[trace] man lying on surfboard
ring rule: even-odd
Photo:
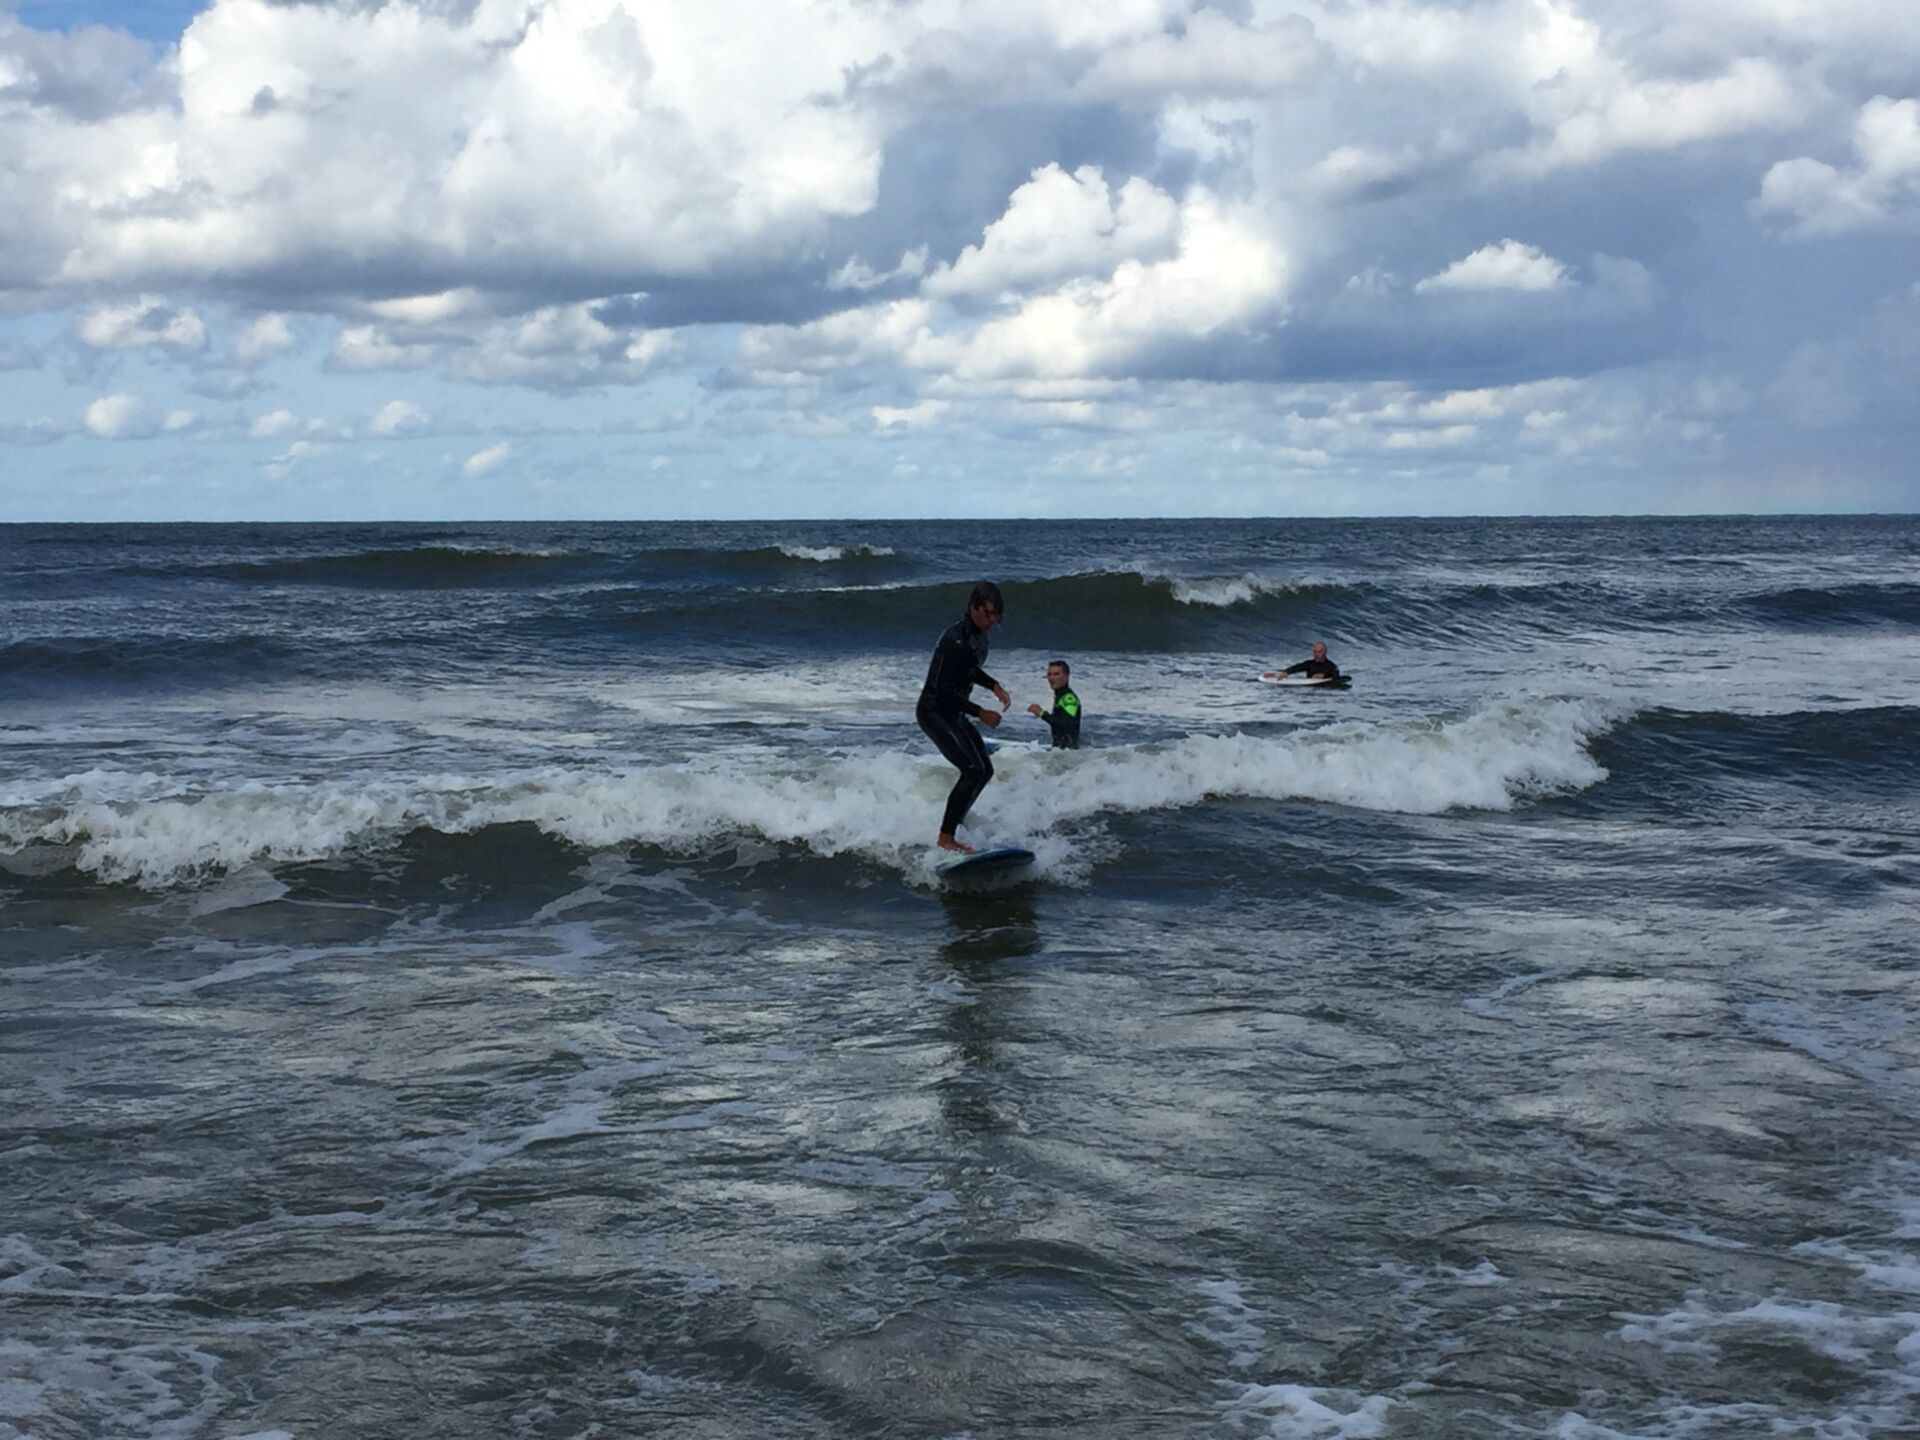
[[[1335,679],[1340,677],[1339,667],[1328,658],[1326,644],[1322,641],[1315,641],[1311,647],[1311,658],[1296,663],[1279,672],[1280,676],[1290,676],[1300,672],[1310,679]]]

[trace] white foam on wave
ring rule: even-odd
[[[151,773],[97,768],[42,780],[19,780],[0,788],[0,811],[68,803],[132,803],[191,793],[188,780]]]
[[[1392,1401],[1384,1395],[1361,1396],[1349,1392],[1287,1383],[1246,1385],[1239,1394],[1219,1407],[1234,1420],[1255,1419],[1265,1424],[1265,1433],[1274,1440],[1370,1440],[1385,1434]]]
[[[1920,1259],[1912,1252],[1920,1211],[1920,1166],[1898,1159],[1882,1165],[1871,1183],[1854,1194],[1891,1210],[1892,1222],[1876,1233],[1816,1238],[1793,1246],[1793,1255],[1815,1267],[1825,1262],[1851,1270],[1869,1289],[1838,1301],[1777,1293],[1731,1300],[1694,1289],[1674,1309],[1658,1314],[1620,1313],[1620,1339],[1714,1362],[1730,1346],[1789,1354],[1796,1349],[1815,1353],[1844,1373],[1844,1385],[1825,1375],[1821,1384],[1833,1391],[1817,1414],[1799,1414],[1772,1405],[1752,1407],[1750,1432],[1805,1434],[1851,1440],[1891,1433],[1910,1423],[1913,1401],[1920,1396],[1920,1312],[1908,1298],[1920,1290]],[[1608,1440],[1615,1433],[1573,1413],[1561,1431],[1572,1440]],[[1658,1428],[1633,1432],[1677,1437],[1692,1433],[1678,1424],[1664,1423]]]
[[[1385,1434],[1392,1398],[1287,1382],[1253,1384],[1237,1377],[1225,1383],[1233,1392],[1215,1407],[1242,1434],[1249,1423],[1259,1425],[1270,1440],[1370,1440]],[[1188,1288],[1203,1300],[1204,1316],[1188,1325],[1188,1331],[1224,1351],[1233,1370],[1244,1373],[1259,1361],[1265,1340],[1264,1321],[1270,1314],[1250,1300],[1240,1279],[1230,1276],[1191,1283]]]
[[[1796,1255],[1836,1261],[1854,1270],[1859,1277],[1880,1290],[1920,1297],[1920,1226],[1920,1163],[1902,1161],[1885,1163],[1874,1184],[1861,1193],[1880,1202],[1893,1213],[1893,1224],[1878,1236],[1821,1236],[1794,1245]],[[1907,1341],[1915,1361],[1920,1363],[1920,1315],[1913,1315],[1914,1332]],[[1920,1393],[1920,1364],[1916,1364],[1914,1378],[1916,1391]]]
[[[0,1434],[68,1434],[137,1435],[157,1440],[185,1440],[206,1434],[225,1395],[214,1379],[221,1362],[214,1356],[189,1345],[157,1341],[115,1345],[69,1338],[40,1345],[24,1340],[0,1338]],[[19,1432],[5,1422],[10,1415],[20,1417],[31,1427]]]
[[[1275,577],[1248,573],[1237,577],[1158,577],[1157,583],[1167,586],[1176,601],[1186,605],[1223,608],[1249,603],[1263,596],[1296,593],[1307,586]]]
[[[425,554],[443,553],[468,555],[497,556],[507,558],[558,558],[577,553],[590,555],[593,551],[577,552],[558,547],[451,541],[415,546],[412,553]]]
[[[763,755],[620,771],[551,768],[511,773],[289,784],[248,783],[130,802],[115,782],[53,803],[0,810],[0,854],[36,845],[73,846],[77,865],[105,880],[160,887],[256,865],[319,860],[428,829],[453,835],[521,823],[592,850],[637,843],[694,854],[742,837],[800,846],[820,856],[858,855],[932,882],[931,832],[950,774],[904,751],[865,750],[808,765]],[[1118,813],[1187,807],[1215,797],[1329,802],[1373,810],[1432,814],[1457,809],[1505,810],[1530,797],[1585,788],[1606,777],[1585,746],[1616,717],[1597,701],[1558,700],[1496,706],[1445,723],[1350,723],[1282,736],[1191,736],[1158,745],[1001,756],[1000,776],[977,807],[968,832],[975,839],[1022,842],[1035,850],[1044,873],[1070,882],[1084,873],[1088,850],[1058,827]]]
[[[892,547],[867,544],[812,546],[782,544],[778,547],[781,552],[791,558],[824,563],[838,561],[851,556],[884,557],[895,553]]]
[[[1257,1361],[1266,1333],[1260,1322],[1268,1313],[1253,1305],[1244,1294],[1241,1282],[1229,1276],[1221,1280],[1196,1282],[1190,1287],[1206,1301],[1204,1318],[1188,1324],[1189,1331],[1228,1352],[1228,1363],[1237,1370],[1247,1369]]]

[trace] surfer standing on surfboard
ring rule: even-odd
[[[937,844],[940,849],[968,854],[974,851],[955,837],[957,828],[994,773],[982,736],[967,717],[974,717],[991,727],[998,726],[1001,714],[972,703],[971,692],[975,686],[991,689],[1003,708],[1011,705],[1009,693],[982,668],[988,653],[988,631],[1003,618],[1003,599],[997,584],[982,580],[973,587],[963,615],[943,632],[934,648],[926,679],[916,707],[915,719],[943,756],[961,772],[947,800]]]
[[[1283,677],[1301,673],[1310,679],[1336,679],[1341,675],[1338,666],[1328,658],[1326,644],[1322,641],[1315,641],[1311,647],[1311,658],[1294,664],[1279,672]]]

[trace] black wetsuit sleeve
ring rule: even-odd
[[[1287,667],[1279,672],[1282,675],[1292,675],[1300,672],[1306,669],[1312,662],[1310,661],[1302,661]]]
[[[971,661],[972,685],[997,691],[1000,688],[997,681],[985,671],[983,663],[986,651],[986,637],[978,631],[973,631],[972,635],[977,637],[977,649],[969,643],[969,657]],[[972,712],[977,716],[980,712],[980,706],[971,706]]]

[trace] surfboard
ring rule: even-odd
[[[1350,687],[1352,676],[1344,674],[1332,677],[1309,677],[1302,675],[1288,675],[1275,671],[1266,671],[1257,677],[1261,683],[1294,687],[1310,687],[1328,689],[1345,689]]]
[[[1032,864],[1036,858],[1034,852],[1018,846],[1002,845],[981,849],[970,855],[952,855],[936,863],[936,873],[944,879],[976,877],[1022,869]]]

